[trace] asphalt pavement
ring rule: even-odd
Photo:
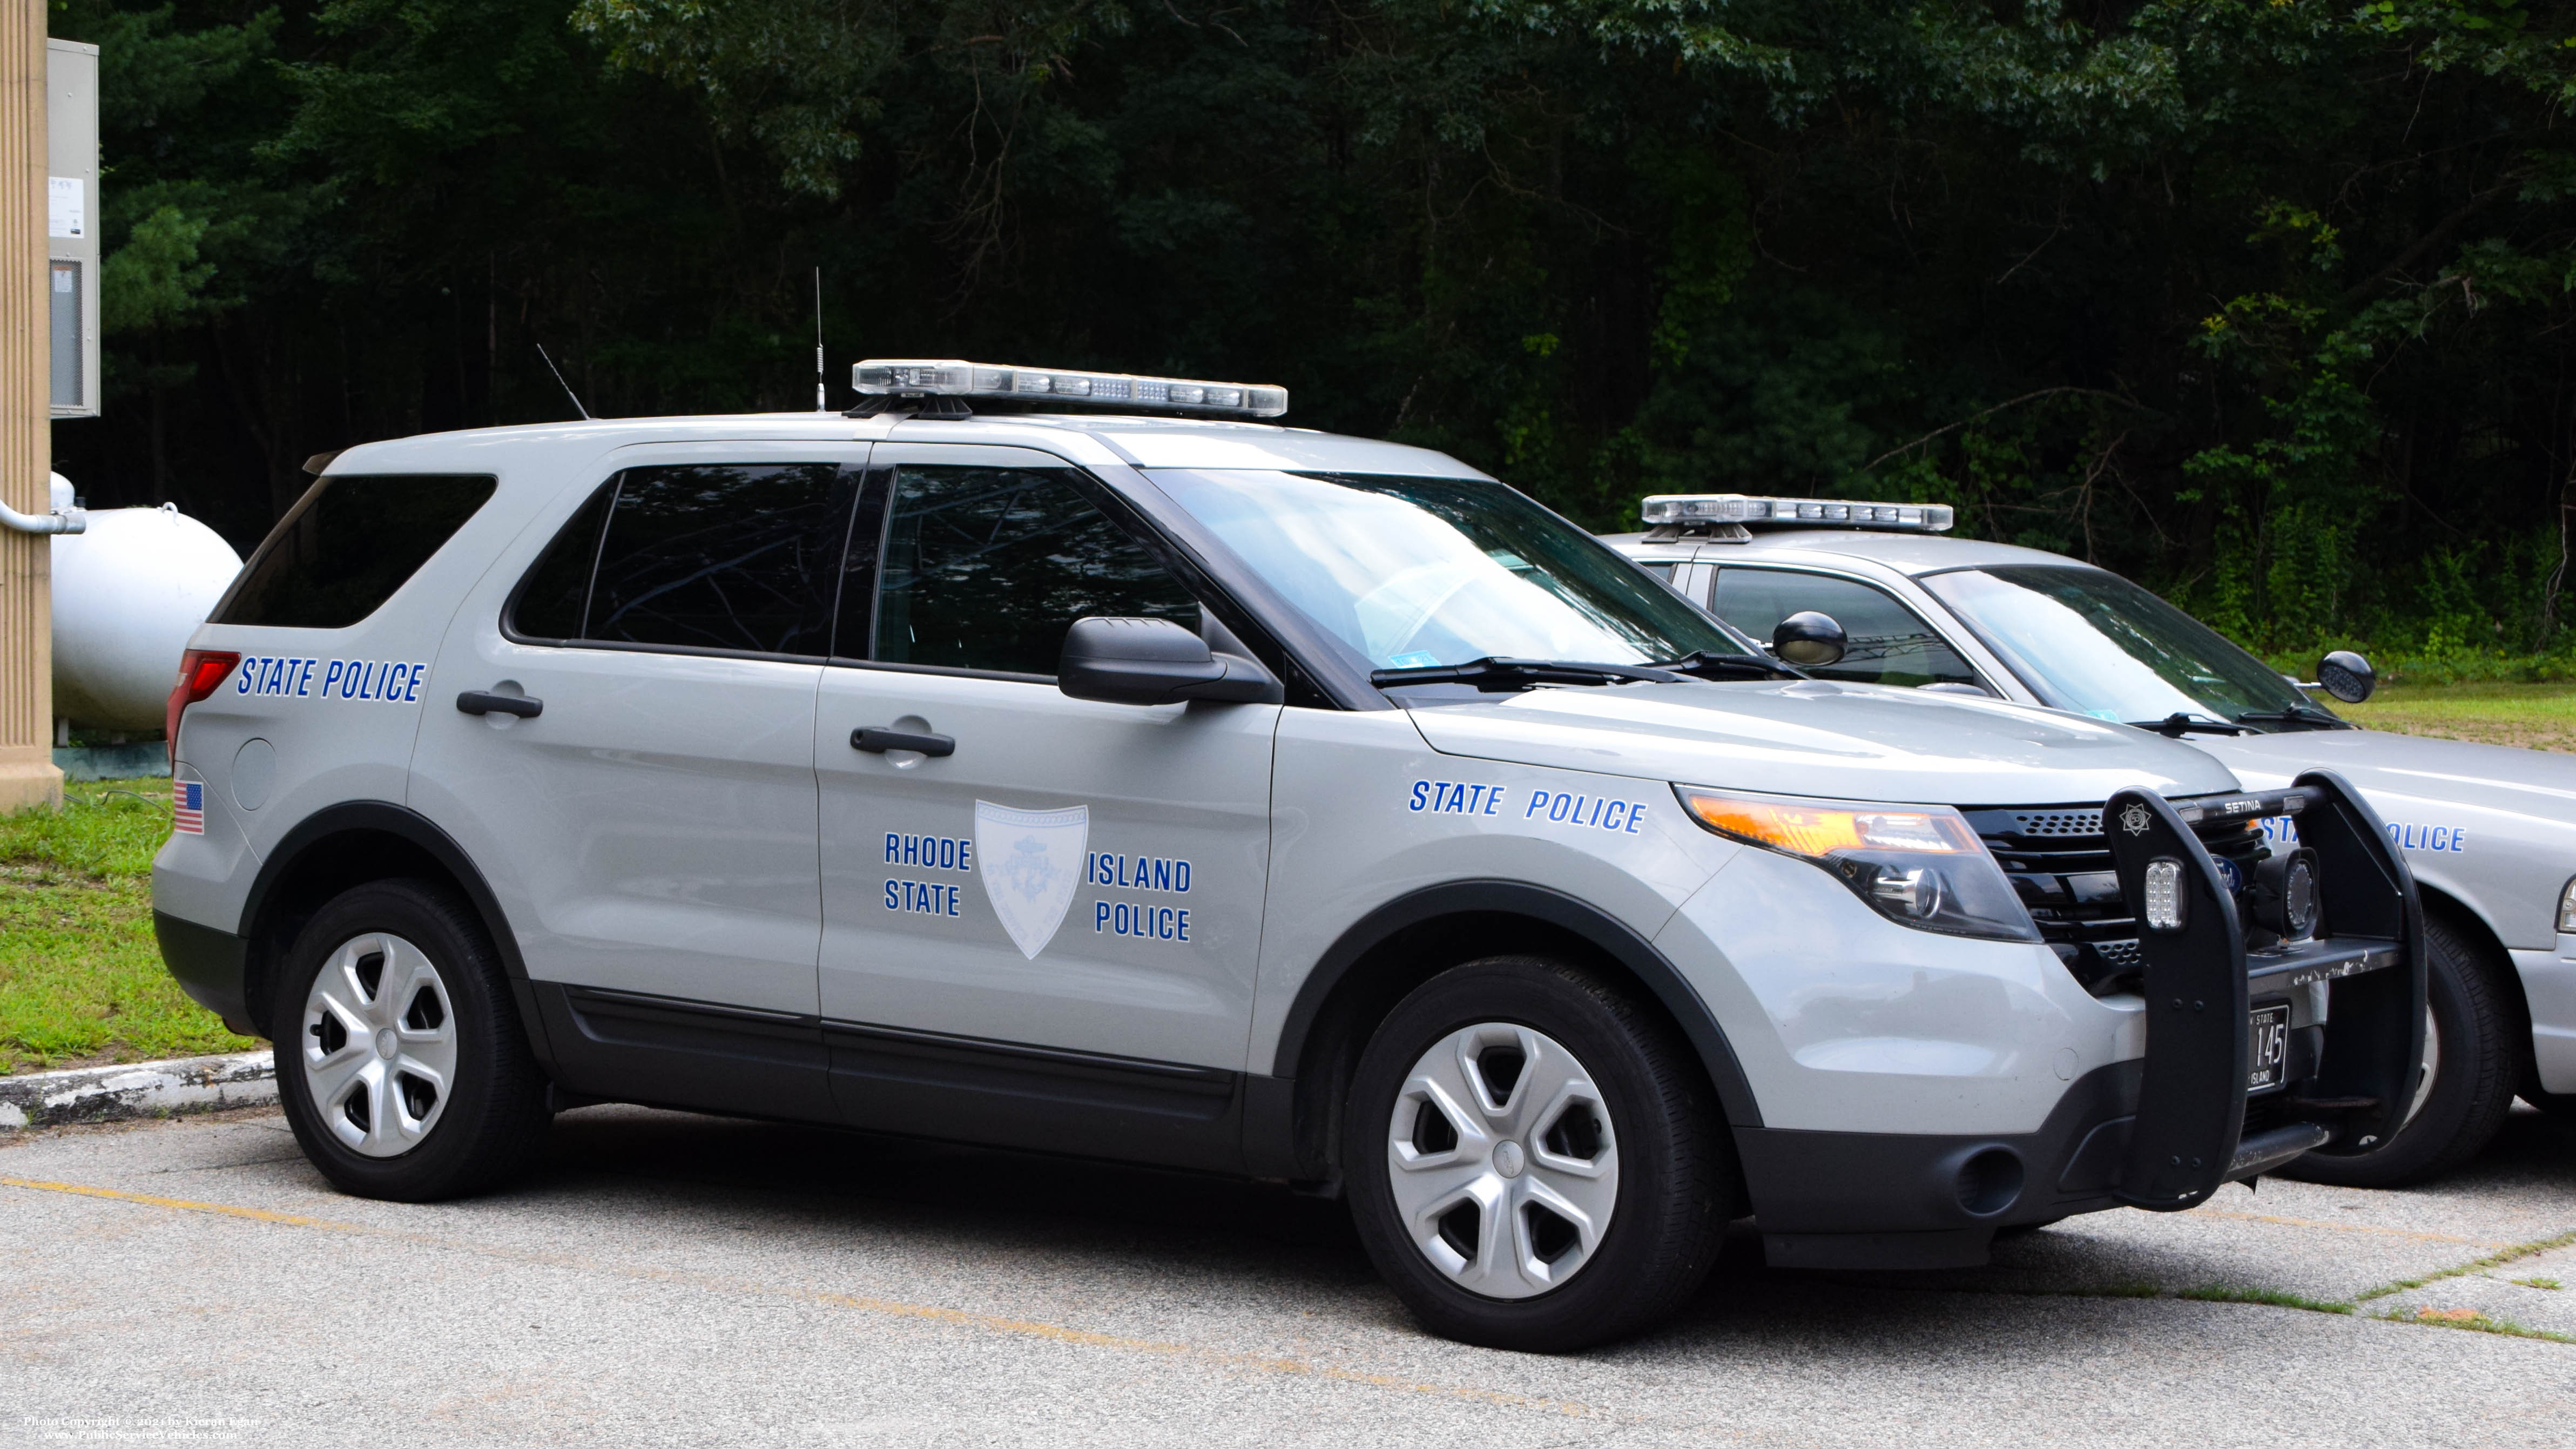
[[[2335,1445],[2576,1443],[2576,1128],[2520,1110],[2479,1164],[2427,1189],[2366,1193],[2273,1180],[2188,1214],[2098,1213],[2000,1243],[1992,1268],[1933,1274],[1829,1275],[1768,1270],[1754,1238],[1739,1235],[1691,1310],[1652,1337],[1575,1357],[1539,1357],[1464,1347],[1424,1336],[1375,1278],[1339,1207],[1259,1186],[621,1107],[593,1107],[559,1118],[549,1166],[513,1192],[420,1207],[338,1197],[308,1168],[273,1111],[0,1135],[0,1445],[57,1443],[430,1446],[1467,1445]]]

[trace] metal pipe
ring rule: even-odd
[[[0,525],[17,532],[40,535],[62,535],[83,533],[86,529],[86,511],[77,507],[34,515],[21,513],[0,502]]]

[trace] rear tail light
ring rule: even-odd
[[[170,757],[175,766],[177,740],[184,710],[190,705],[208,698],[221,684],[239,662],[239,653],[190,649],[183,654],[175,685],[169,697],[165,719],[165,736]]]

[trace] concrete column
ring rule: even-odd
[[[50,457],[46,287],[47,93],[46,6],[43,0],[0,0],[0,498],[21,513],[47,513]],[[0,812],[37,804],[60,805],[63,776],[51,761],[50,539],[0,528]]]

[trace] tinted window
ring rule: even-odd
[[[1758,640],[1768,641],[1781,620],[1794,613],[1813,610],[1831,615],[1847,633],[1848,653],[1838,664],[1806,670],[1817,676],[1836,680],[1911,687],[1934,682],[1978,684],[1975,673],[1923,620],[1878,588],[1852,581],[1808,573],[1729,566],[1719,572],[1714,610],[1729,623]]]
[[[319,478],[261,545],[211,619],[216,623],[338,629],[357,623],[379,608],[494,494],[495,478],[476,475],[350,475]]]
[[[567,525],[523,583],[512,616],[513,629],[525,637],[818,657],[829,651],[830,621],[854,481],[832,463],[764,464],[651,466],[624,471]]]
[[[1068,626],[1084,616],[1167,617],[1197,627],[1197,603],[1142,546],[1055,472],[983,467],[903,466],[895,470],[870,658],[881,661],[1053,676]],[[845,636],[841,652],[855,653]]]

